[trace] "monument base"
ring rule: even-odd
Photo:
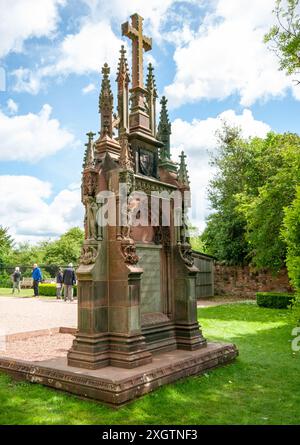
[[[238,350],[234,344],[208,343],[206,347],[194,351],[176,350],[153,355],[153,362],[133,369],[125,369],[109,366],[96,370],[90,370],[68,366],[66,357],[59,357],[45,361],[31,362],[10,358],[0,357],[0,370],[10,374],[16,378],[26,380],[33,383],[37,383],[74,394],[86,398],[94,399],[116,407],[120,406],[156,389],[163,385],[173,382],[181,378],[203,373],[208,370],[230,363],[238,356]]]

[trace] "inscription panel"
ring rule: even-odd
[[[142,275],[141,284],[141,310],[142,314],[156,312],[162,312],[163,308],[161,296],[161,246],[150,246],[144,247],[140,245],[137,248],[137,253],[140,259],[138,265],[142,267],[144,271]]]

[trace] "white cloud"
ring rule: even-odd
[[[56,29],[59,18],[58,10],[60,6],[65,5],[65,0],[45,0],[41,1],[33,0],[0,0],[1,19],[0,22],[0,58],[6,55],[10,52],[20,52],[23,48],[23,42],[27,39],[33,37],[43,37],[41,36],[51,37]]]
[[[48,183],[31,176],[14,176],[4,175],[0,177],[0,217],[1,225],[8,227],[11,234],[18,241],[38,241],[46,238],[59,236],[72,227],[77,226],[82,226],[83,216],[83,207],[80,201],[80,187],[74,188],[68,188],[61,191],[54,197],[50,203],[47,202],[52,195],[51,184]]]
[[[165,35],[161,29],[166,20],[166,14],[172,5],[179,2],[179,0],[154,0],[147,2],[140,0],[112,0],[108,2],[104,0],[81,0],[89,6],[89,14],[81,19],[79,32],[66,35],[56,50],[55,62],[47,65],[42,64],[33,70],[21,67],[11,73],[17,78],[14,90],[20,92],[24,91],[33,94],[37,94],[43,86],[45,79],[52,77],[63,77],[72,74],[82,75],[94,72],[100,72],[104,62],[109,63],[113,77],[116,71],[120,46],[124,44],[126,48],[130,44],[127,39],[121,38],[121,23],[126,20],[130,20],[130,15],[137,10],[145,19],[145,32],[159,41],[163,40]],[[153,56],[146,54],[145,60],[157,64]],[[116,35],[112,28],[112,24],[117,24],[120,28]],[[186,3],[193,3],[195,0],[186,0]]]
[[[91,83],[87,85],[82,89],[82,93],[85,94],[87,94],[96,90],[97,89],[95,85],[96,84]]]
[[[217,141],[216,132],[221,129],[224,121],[230,125],[240,127],[242,132],[242,136],[246,138],[253,136],[264,137],[271,129],[269,125],[261,121],[256,120],[250,110],[246,109],[239,115],[232,110],[225,111],[215,118],[210,118],[203,120],[194,119],[191,123],[177,118],[172,124],[172,157],[176,162],[182,149],[187,156],[187,163],[190,176],[193,205],[192,208],[192,220],[196,224],[203,230],[205,226],[205,218],[209,213],[209,203],[207,199],[207,190],[208,184],[213,175],[214,171],[209,164],[209,153],[213,152],[217,145]]]
[[[118,60],[117,56],[122,42],[113,32],[109,23],[103,21],[95,23],[86,20],[78,33],[66,35],[60,46],[57,48],[56,63],[39,67],[33,71],[27,68],[20,67],[11,73],[17,78],[14,90],[18,92],[24,91],[33,94],[39,93],[45,78],[54,77],[58,78],[73,74],[81,75],[93,72],[101,72],[101,65],[107,62],[111,68],[113,76],[116,71]]]
[[[288,87],[294,88],[291,81],[284,72],[278,71],[278,61],[276,57],[263,42],[264,35],[275,21],[272,12],[274,5],[274,0],[217,0],[213,13],[208,13],[200,26],[199,31],[189,40],[188,44],[177,46],[174,55],[177,70],[173,83],[165,88],[165,93],[169,97],[171,106],[178,106],[185,103],[197,101],[201,99],[224,99],[233,94],[239,94],[242,106],[249,106],[259,99],[267,100],[272,97],[279,97],[285,94]]]
[[[36,94],[39,93],[41,86],[41,76],[39,70],[33,71],[27,68],[20,67],[10,73],[15,76],[16,82],[13,88],[15,92],[24,92],[32,94]]]
[[[11,98],[9,98],[7,102],[7,108],[10,113],[13,114],[17,113],[18,109],[18,104]]]
[[[51,117],[52,108],[46,103],[38,114],[29,113],[25,115],[7,116],[0,109],[0,139],[1,141],[0,160],[5,161],[17,160],[35,162],[45,157],[53,154],[66,147],[74,141],[74,136],[67,130],[61,127],[60,122],[56,119]]]

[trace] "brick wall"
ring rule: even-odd
[[[292,290],[290,286],[286,269],[282,269],[277,275],[274,275],[268,270],[255,271],[248,267],[227,266],[216,264],[214,277],[215,287],[215,295],[228,295],[249,298],[254,298],[256,292],[261,291],[292,292]]]

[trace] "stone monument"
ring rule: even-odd
[[[82,201],[86,208],[85,229],[86,235],[80,265],[77,271],[78,281],[78,330],[73,346],[68,355],[68,366],[92,369],[105,367],[136,368],[151,363],[154,355],[169,351],[180,350],[194,351],[207,348],[207,343],[201,332],[197,319],[197,308],[195,294],[195,278],[197,271],[194,262],[186,228],[185,215],[190,202],[184,197],[190,188],[184,152],[178,164],[171,160],[170,138],[171,126],[168,116],[166,97],[162,97],[158,128],[156,124],[156,106],[157,94],[153,66],[149,64],[145,86],[143,71],[143,51],[152,50],[152,39],[143,35],[143,18],[134,13],[130,21],[122,24],[122,34],[132,40],[132,70],[131,89],[129,70],[125,48],[121,47],[117,76],[117,116],[113,114],[113,98],[109,76],[110,68],[104,63],[99,105],[101,124],[99,139],[93,141],[94,133],[88,133],[88,140],[83,168],[82,191]],[[115,207],[116,225],[102,225],[99,216],[103,202],[97,198],[102,191],[109,191],[116,197],[110,205]],[[146,197],[148,213],[146,224],[137,220],[132,224],[130,217],[132,210],[142,213],[139,207],[140,200],[130,208],[129,194],[134,195],[135,191]],[[182,198],[178,209],[169,197],[173,194]],[[157,194],[156,215],[152,208]],[[176,209],[180,214],[180,222],[176,221]],[[167,216],[168,224],[162,224],[163,216]],[[167,208],[168,215],[163,215],[163,205]],[[122,196],[120,189],[126,189],[126,196]]]
[[[32,371],[23,364],[22,372],[31,375],[41,383],[112,404],[119,405],[179,378],[199,373],[234,360],[237,354],[235,345],[207,343],[198,324],[195,280],[198,269],[195,267],[187,230],[186,212],[190,205],[190,187],[185,154],[181,154],[179,164],[171,159],[171,125],[168,115],[166,98],[162,97],[158,127],[156,121],[156,102],[158,98],[153,67],[149,64],[145,85],[143,71],[143,52],[151,50],[152,40],[143,34],[143,18],[134,13],[130,21],[122,24],[122,35],[132,40],[132,64],[130,77],[125,48],[121,48],[116,80],[117,84],[117,113],[114,115],[114,103],[110,80],[110,69],[105,62],[102,69],[102,81],[99,99],[100,125],[99,137],[95,140],[95,134],[89,131],[84,158],[82,180],[82,202],[85,207],[85,239],[78,269],[78,328],[71,348],[66,359],[58,359],[42,363]]]

